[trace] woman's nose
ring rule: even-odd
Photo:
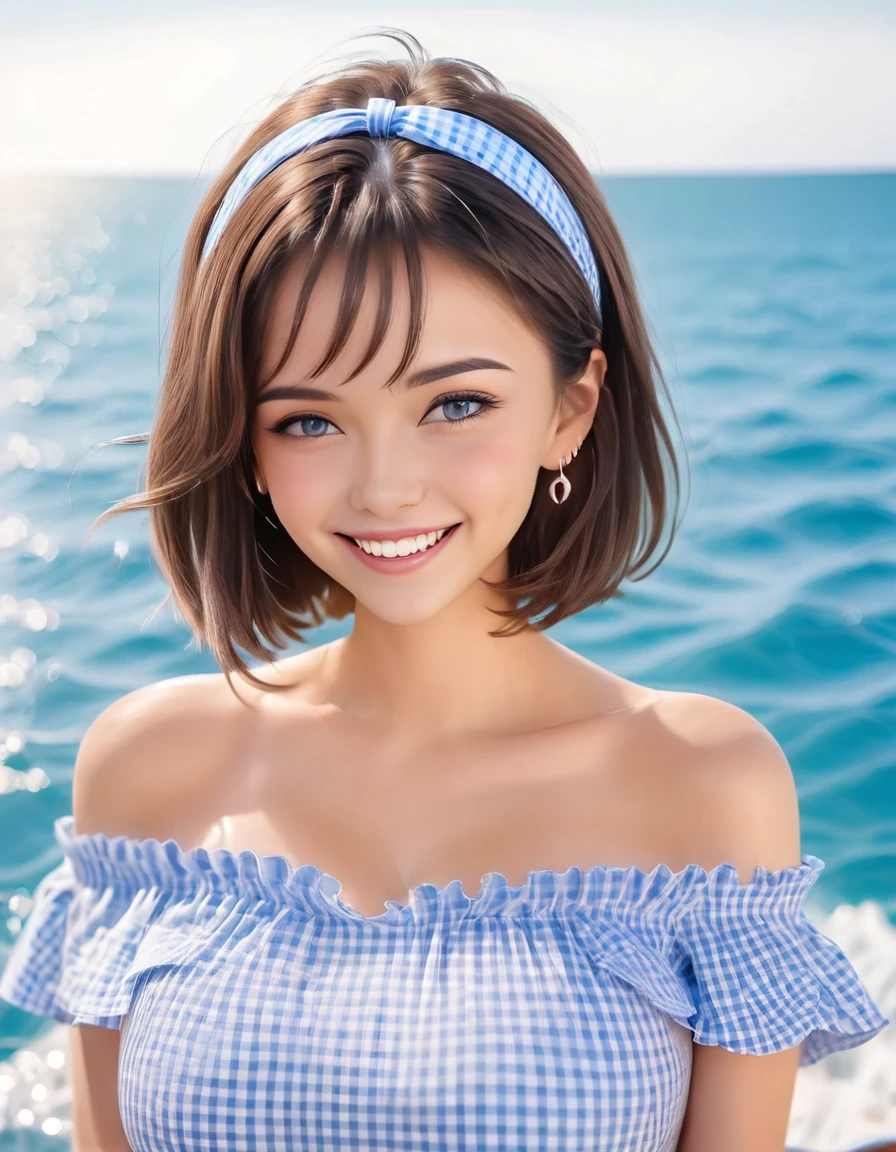
[[[424,477],[425,462],[418,447],[401,442],[398,435],[382,435],[369,442],[358,452],[352,465],[351,496],[352,507],[358,511],[368,511],[385,521],[398,509],[419,503],[425,490]]]

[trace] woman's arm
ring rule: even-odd
[[[72,1094],[72,1129],[71,1152],[132,1152],[122,1125],[118,1099],[118,1067],[120,1034],[118,1030],[94,1025],[79,1024],[68,1027]]]
[[[773,737],[754,717],[730,704],[710,697],[690,696],[680,720],[690,733],[695,751],[686,786],[695,862],[708,870],[724,861],[735,864],[741,884],[749,882],[757,864],[773,871],[801,864],[798,801],[792,772],[784,753]],[[800,1056],[800,1045],[769,1055],[749,1055],[695,1042],[689,1098],[677,1152],[783,1152]]]
[[[159,838],[179,837],[192,847],[215,793],[216,782],[222,777],[237,745],[225,693],[216,695],[208,690],[213,678],[201,675],[171,679],[137,689],[113,702],[89,725],[78,750],[72,785],[75,832]],[[118,1096],[118,1071],[121,1032],[116,1028],[79,1024],[69,1027],[72,1100],[72,1152],[132,1152],[121,1121]],[[210,702],[223,696],[224,708]]]
[[[800,1046],[772,1054],[759,1056],[734,1053],[723,1048],[694,1043],[689,1101],[676,1152],[783,1152],[800,1053]]]
[[[76,833],[94,831],[112,812],[114,820],[127,810],[132,801],[128,782],[141,777],[134,774],[135,756],[145,757],[146,741],[134,741],[131,707],[132,695],[116,701],[99,714],[86,731],[78,751],[73,776],[73,806]],[[132,1152],[120,1118],[118,1095],[119,1030],[98,1025],[78,1024],[68,1026],[72,1104],[72,1129],[71,1152]]]

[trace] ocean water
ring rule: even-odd
[[[656,345],[683,432],[679,450],[688,457],[687,512],[667,561],[646,581],[626,584],[624,601],[591,609],[553,629],[556,638],[608,668],[651,686],[711,694],[746,708],[771,730],[791,760],[800,800],[803,848],[826,862],[806,908],[844,948],[886,1016],[896,1018],[896,174],[598,179],[631,252]],[[0,792],[0,956],[14,942],[38,880],[59,861],[51,822],[71,810],[71,772],[84,729],[115,697],[161,678],[217,670],[211,655],[187,649],[191,635],[168,608],[155,612],[166,592],[149,550],[145,512],[117,518],[83,542],[91,521],[114,501],[142,488],[143,446],[94,448],[106,439],[150,430],[162,366],[161,342],[185,228],[205,185],[193,180],[0,180]],[[869,1044],[800,1070],[787,1142],[818,1152],[835,1152],[896,1132],[896,1045],[892,1026]],[[61,1149],[68,1147],[69,1093],[65,1031],[0,1004],[0,1148]],[[342,620],[309,635],[313,645],[346,633],[351,622]]]

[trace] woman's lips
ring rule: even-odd
[[[440,551],[443,547],[456,533],[459,524],[453,526],[433,545],[420,552],[404,556],[389,557],[372,555],[366,552],[355,543],[353,539],[342,534],[336,533],[358,557],[370,567],[377,571],[398,574],[417,568]]]

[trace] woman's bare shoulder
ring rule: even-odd
[[[241,689],[239,698],[230,690],[220,672],[170,678],[136,688],[115,700],[98,714],[83,735],[74,767],[72,805],[77,834],[95,832],[139,838],[175,839],[185,847],[201,842],[201,830],[217,817],[220,795],[231,785],[242,749],[250,742],[255,715],[249,691]]]
[[[708,870],[725,861],[736,863],[743,883],[749,879],[756,863],[774,869],[799,863],[799,809],[794,777],[786,755],[771,732],[750,712],[728,701],[705,694],[684,691],[661,694],[640,718],[639,741],[640,789],[663,814],[664,851],[672,868],[695,862]]]

